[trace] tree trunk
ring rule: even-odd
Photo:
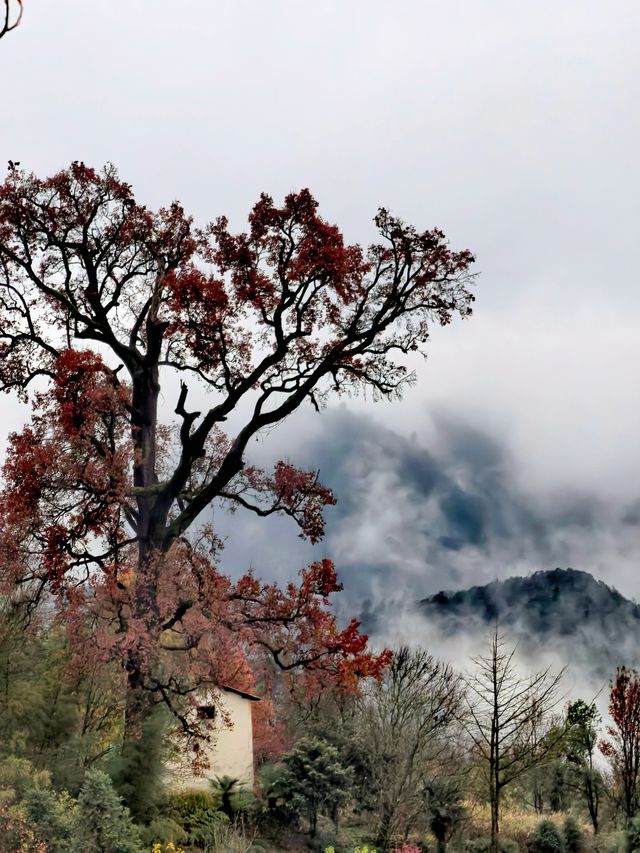
[[[376,847],[380,848],[383,852],[389,849],[393,827],[393,811],[387,807],[383,807],[378,826],[378,830],[376,836]]]
[[[533,793],[534,805],[534,809],[538,815],[542,815],[544,811],[544,800],[543,795],[540,789],[537,781],[536,780]]]
[[[585,790],[588,809],[593,829],[594,835],[597,835],[599,827],[598,822],[598,793],[596,789],[590,772],[586,780]]]
[[[491,853],[498,853],[499,849],[499,788],[496,784],[491,792],[491,824],[490,849]]]
[[[317,829],[317,809],[313,808],[310,819],[310,834],[311,838],[315,838]]]

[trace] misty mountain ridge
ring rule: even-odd
[[[486,634],[488,628],[497,622],[500,631],[510,644],[517,642],[525,655],[534,657],[541,653],[550,652],[563,664],[576,668],[589,678],[609,679],[618,665],[640,666],[640,605],[628,599],[612,587],[583,571],[557,568],[549,571],[539,571],[524,577],[515,577],[459,591],[441,591],[418,602],[421,614],[430,621],[444,641],[463,635]]]

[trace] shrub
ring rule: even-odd
[[[46,842],[48,853],[67,853],[74,830],[74,825],[78,808],[76,803],[66,791],[58,794],[50,789],[32,789],[26,792],[24,803],[25,813],[30,824],[36,831],[39,837]]]
[[[0,788],[10,788],[17,800],[22,800],[29,790],[46,788],[50,783],[50,777],[47,771],[35,771],[30,761],[14,756],[8,756],[0,760]]]
[[[128,809],[123,806],[107,775],[97,769],[87,772],[78,800],[78,804],[71,848],[72,853],[140,853],[141,848],[139,835],[131,819]]]
[[[632,817],[626,832],[626,846],[628,851],[633,851],[640,850],[640,816]]]
[[[564,849],[564,844],[563,839],[555,823],[549,820],[544,820],[539,823],[535,833],[529,843],[529,849],[530,853],[563,853]]]
[[[29,825],[23,809],[15,804],[9,799],[0,799],[0,853],[15,853],[19,851],[23,853],[48,853],[45,842],[37,838],[33,830]]]
[[[162,845],[177,844],[187,841],[187,835],[182,826],[175,821],[166,817],[162,816],[152,820],[149,825],[141,828],[140,833],[144,845],[148,846],[160,844],[160,849],[163,850]]]
[[[214,826],[212,836],[205,849],[210,853],[247,853],[251,851],[259,849],[254,847],[252,838],[247,835],[242,823],[230,824],[226,819]]]
[[[363,847],[356,847],[353,851],[353,853],[376,853],[376,849],[365,846]],[[328,847],[326,847],[324,853],[335,853],[335,849],[332,845]],[[404,852],[404,848],[397,848],[400,850]],[[411,847],[406,849],[411,850]],[[396,853],[393,850],[392,853]]]
[[[491,845],[491,841],[489,837],[480,837],[465,842],[464,849],[467,853],[489,853]],[[499,838],[499,849],[500,853],[520,853],[519,845],[513,840],[505,838]]]
[[[205,845],[214,843],[216,831],[222,823],[228,823],[228,818],[217,809],[213,796],[208,792],[194,790],[172,795],[165,806],[165,817],[173,821],[181,827],[186,835],[184,840],[190,844]]]
[[[573,816],[569,815],[565,820],[563,828],[564,844],[565,853],[582,853],[585,847],[584,838],[582,831]]]
[[[219,809],[231,820],[239,813],[246,813],[252,810],[253,802],[253,798],[247,790],[245,784],[240,780],[226,775],[221,777],[217,776],[210,780],[211,789],[216,807]]]

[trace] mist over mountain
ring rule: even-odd
[[[461,637],[476,637],[489,631],[497,622],[500,633],[505,634],[510,644],[518,643],[519,651],[527,659],[553,658],[590,682],[608,681],[618,665],[638,666],[640,659],[640,606],[588,572],[558,568],[548,571],[539,571],[525,577],[515,577],[457,591],[441,591],[419,602],[419,612],[444,648],[460,641]]]

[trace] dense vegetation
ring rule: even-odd
[[[54,626],[27,629],[5,611],[0,640],[0,850],[49,853],[211,851],[351,850],[360,849],[478,853],[492,850],[492,819],[497,809],[493,848],[512,853],[578,853],[592,849],[618,851],[638,849],[640,834],[638,787],[640,748],[640,683],[634,671],[618,670],[610,695],[611,726],[605,732],[596,706],[581,699],[563,700],[557,675],[544,671],[522,678],[516,656],[496,635],[485,652],[462,673],[419,649],[397,648],[381,680],[363,680],[359,693],[328,689],[307,702],[274,679],[264,696],[272,713],[268,721],[256,715],[256,786],[252,791],[210,769],[210,791],[175,792],[163,767],[175,747],[170,716],[158,715],[139,761],[144,762],[143,784],[128,789],[119,747],[123,734],[126,686],[109,661],[74,677],[65,633]],[[486,702],[494,689],[484,670],[487,663],[501,673],[497,717]],[[490,753],[491,731],[500,731],[500,751]]]

